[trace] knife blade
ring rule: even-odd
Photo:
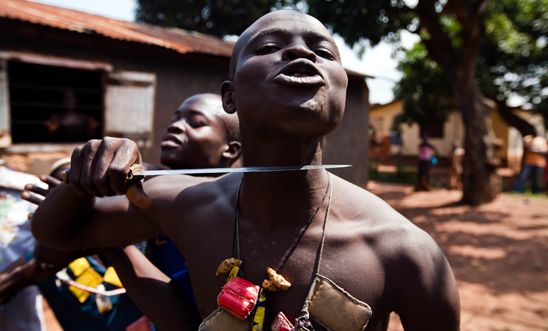
[[[323,165],[273,166],[240,167],[238,168],[206,168],[184,169],[154,170],[146,170],[141,166],[138,167],[132,166],[128,175],[128,180],[131,179],[132,181],[146,177],[152,176],[171,175],[203,175],[212,174],[235,173],[256,173],[277,172],[300,171],[323,169],[332,169],[349,167],[352,165],[342,164],[325,164]]]

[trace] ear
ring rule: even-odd
[[[234,87],[234,83],[230,80],[227,80],[222,83],[221,89],[221,93],[224,111],[230,114],[231,114],[235,113],[237,108],[235,102],[233,98]]]
[[[235,163],[240,157],[242,151],[242,147],[240,142],[235,140],[233,141],[228,142],[226,150],[222,153],[223,158],[224,158],[231,164]]]

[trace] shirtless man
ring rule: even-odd
[[[45,243],[63,248],[118,245],[145,239],[165,233],[171,237],[187,259],[199,313],[204,318],[217,309],[216,298],[227,277],[214,275],[220,261],[238,254],[243,262],[243,278],[260,285],[267,276],[265,269],[272,266],[292,284],[289,290],[269,293],[265,330],[278,313],[283,312],[291,322],[300,315],[316,269],[315,265],[321,252],[320,273],[329,278],[357,301],[367,303],[373,311],[365,330],[384,330],[390,312],[395,311],[400,315],[405,331],[453,331],[459,329],[459,301],[455,279],[446,258],[430,236],[411,223],[376,196],[323,170],[262,173],[230,174],[212,181],[186,176],[159,176],[143,183],[144,192],[152,199],[151,207],[145,211],[130,205],[126,197],[121,195],[101,201],[97,196],[110,196],[125,193],[125,177],[131,165],[141,160],[135,144],[123,139],[106,138],[92,141],[74,151],[68,184],[58,186],[36,212],[33,230],[37,238]],[[347,81],[338,50],[328,30],[313,17],[293,11],[281,10],[263,16],[250,26],[240,37],[234,48],[229,80],[222,84],[223,107],[229,113],[237,112],[240,120],[244,166],[277,166],[322,164],[322,138],[337,126],[343,116]],[[325,324],[326,316],[311,316],[315,330],[325,330],[316,320]],[[327,315],[338,315],[340,311],[334,310]],[[324,235],[323,250],[319,250]],[[86,221],[73,221],[85,217]]]

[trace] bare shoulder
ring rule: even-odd
[[[459,322],[459,300],[456,282],[450,266],[442,250],[430,235],[411,222],[381,199],[368,191],[338,178],[334,187],[339,193],[334,201],[339,207],[337,220],[342,228],[347,227],[345,234],[354,233],[359,235],[364,249],[371,251],[381,266],[384,280],[383,300],[388,310],[397,312],[405,322],[405,330],[457,330]],[[347,228],[352,226],[352,232]]]
[[[427,253],[435,255],[443,254],[439,247],[430,235],[411,222],[382,199],[367,190],[337,177],[334,188],[338,191],[334,201],[343,209],[341,218],[355,221],[357,229],[364,238],[378,246],[379,252],[401,258],[415,259]]]

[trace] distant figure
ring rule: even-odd
[[[66,142],[79,142],[88,140],[92,138],[98,126],[98,121],[88,114],[76,110],[77,99],[73,90],[68,89],[64,91],[61,102],[61,106],[62,110],[51,115],[46,124],[52,140]]]
[[[527,181],[531,178],[531,192],[534,194],[539,193],[543,186],[544,172],[546,165],[546,156],[548,152],[548,146],[546,138],[539,136],[528,135],[523,138],[524,144],[524,160],[514,191],[517,192],[524,192]]]
[[[451,154],[451,165],[449,181],[449,188],[452,190],[458,190],[462,189],[462,175],[463,169],[462,162],[465,152],[465,150],[460,146],[460,142],[457,140],[455,140],[452,145]]]
[[[435,158],[436,151],[435,147],[429,143],[427,135],[423,135],[421,143],[419,145],[418,158],[418,162],[417,183],[415,187],[416,191],[427,191],[431,189],[430,178],[430,172],[433,165],[438,162],[436,156]]]

